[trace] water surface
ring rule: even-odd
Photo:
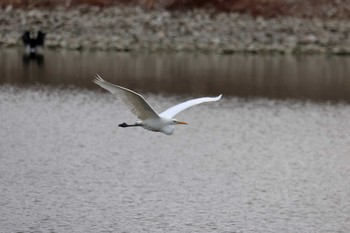
[[[0,227],[2,232],[84,232],[88,233],[103,232],[263,232],[350,232],[350,226],[350,117],[350,106],[346,104],[323,104],[257,99],[248,101],[241,99],[224,97],[221,101],[201,105],[183,112],[176,118],[189,122],[189,125],[176,127],[174,135],[170,136],[137,128],[118,128],[117,124],[124,121],[131,122],[136,118],[110,94],[93,91],[72,89],[67,90],[45,87],[21,88],[6,85],[0,87]],[[145,94],[146,98],[158,111],[179,102],[182,98]]]
[[[0,70],[2,74],[0,78],[1,83],[27,84],[40,83],[56,86],[73,84],[82,87],[95,88],[90,80],[98,73],[107,80],[143,92],[161,93],[168,95],[177,95],[182,94],[194,96],[207,95],[216,95],[221,93],[225,95],[245,97],[263,97],[283,99],[308,99],[318,101],[350,101],[350,57],[342,56],[318,56],[314,55],[294,56],[270,55],[250,55],[236,54],[232,55],[173,53],[150,54],[106,52],[94,52],[60,51],[46,50],[40,59],[31,59],[23,58],[23,51],[15,49],[0,50]]]
[[[24,58],[21,50],[9,49],[0,51],[0,172],[0,232],[65,232],[69,233],[122,232],[275,232],[350,232],[350,148],[349,57],[224,55],[195,54],[146,54],[95,52],[47,51],[38,59]],[[200,105],[189,109],[175,117],[186,122],[190,125],[176,127],[174,135],[168,136],[138,128],[118,128],[118,124],[123,122],[132,123],[137,120],[124,105],[117,101],[115,97],[92,84],[91,80],[96,73],[113,82],[141,91],[150,104],[159,112],[187,98],[221,93],[225,96],[218,102]]]

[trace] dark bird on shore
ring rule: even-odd
[[[29,31],[25,31],[25,32],[22,37],[22,41],[24,45],[26,48],[26,53],[29,54],[37,54],[39,48],[44,46],[45,34],[44,32],[38,31],[36,38],[31,38],[31,35]]]

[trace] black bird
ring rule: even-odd
[[[39,46],[40,47],[44,47],[45,33],[38,31],[37,36],[36,38],[31,38],[30,32],[26,30],[22,37],[22,39],[23,43],[26,48],[27,55],[28,54],[33,54],[31,55],[37,54]]]

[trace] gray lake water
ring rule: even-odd
[[[0,78],[0,83],[27,84],[41,83],[53,86],[72,85],[90,88],[97,88],[91,81],[96,73],[108,80],[130,88],[144,92],[169,95],[187,95],[191,96],[224,94],[225,95],[244,97],[263,97],[283,99],[308,99],[318,101],[343,101],[350,102],[350,56],[319,56],[315,55],[293,56],[271,55],[247,55],[193,54],[179,53],[149,54],[102,52],[57,51],[45,50],[42,58],[31,59],[23,57],[23,49],[2,49],[0,53],[0,70],[2,74]]]
[[[167,56],[124,54],[60,52],[45,51],[44,64],[31,61],[22,65],[22,53],[17,50],[2,51],[0,67],[2,73],[0,91],[0,232],[214,232],[350,232],[350,107],[348,103],[349,61],[347,57],[288,57],[270,56],[266,58],[251,56],[220,56],[175,54]],[[120,129],[117,124],[125,121],[131,123],[136,119],[114,96],[97,88],[92,90],[91,77],[98,72],[107,79],[140,90],[158,112],[188,98],[220,93],[225,94],[221,101],[197,106],[180,113],[176,118],[190,123],[185,126],[178,126],[172,136],[147,131],[140,128]],[[269,85],[261,75],[277,69],[282,73],[296,77],[284,70],[289,60],[297,67],[307,64],[315,64],[308,72],[324,74],[318,83],[316,76],[307,81],[301,78],[282,83],[276,75]],[[226,70],[215,68],[211,64],[222,65],[227,62]],[[242,76],[255,73],[256,80],[249,76],[247,81]],[[241,74],[229,74],[234,70],[243,70]],[[313,89],[306,83],[321,84]],[[327,68],[327,58],[333,66]],[[248,70],[256,63],[255,71]],[[203,67],[196,67],[204,59]],[[305,97],[316,101],[304,101]]]

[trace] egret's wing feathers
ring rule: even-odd
[[[172,118],[180,112],[190,107],[206,102],[211,102],[220,100],[220,99],[222,95],[220,95],[216,97],[204,97],[191,100],[181,103],[172,107],[171,107],[160,114],[159,114],[161,117]]]
[[[139,119],[144,120],[150,118],[158,118],[159,116],[154,110],[141,95],[133,91],[123,87],[116,85],[110,83],[101,78],[99,75],[96,75],[95,79],[92,81],[103,88],[107,90],[122,100]]]

